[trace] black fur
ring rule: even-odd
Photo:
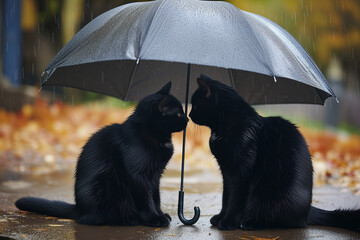
[[[207,126],[211,128],[210,148],[218,163],[223,177],[223,194],[222,209],[220,213],[211,218],[211,224],[222,229],[232,229],[239,228],[248,230],[269,228],[302,227],[309,225],[321,225],[339,227],[360,231],[360,210],[346,210],[326,211],[311,206],[313,181],[313,170],[311,156],[304,138],[294,125],[280,117],[262,117],[247,103],[241,98],[235,90],[228,86],[202,75],[198,80],[199,87],[192,97],[192,109],[189,116],[195,123]]]
[[[105,127],[93,135],[84,146],[77,163],[75,181],[75,205],[57,201],[52,201],[36,198],[21,198],[15,203],[19,209],[57,217],[74,219],[79,223],[94,225],[135,225],[140,224],[160,227],[167,226],[171,220],[170,216],[162,212],[160,208],[160,199],[159,188],[160,178],[173,153],[173,147],[171,139],[171,133],[185,129],[188,120],[183,111],[181,103],[174,97],[169,94],[171,83],[169,83],[156,93],[148,96],[139,103],[134,112],[123,124],[115,124]]]

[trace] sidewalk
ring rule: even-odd
[[[0,239],[97,239],[193,239],[262,239],[327,239],[360,239],[360,234],[342,229],[318,227],[310,227],[303,229],[280,229],[256,231],[221,231],[211,226],[210,221],[211,216],[219,212],[221,205],[221,179],[217,172],[211,172],[207,175],[194,173],[186,178],[192,181],[185,183],[185,216],[188,218],[192,217],[194,205],[201,207],[201,218],[194,226],[186,226],[181,223],[177,216],[178,183],[177,178],[171,171],[166,173],[161,183],[162,207],[163,211],[169,213],[173,220],[168,228],[155,228],[140,226],[133,227],[111,226],[101,226],[103,227],[80,225],[71,220],[49,217],[18,211],[13,204],[17,198],[25,196],[35,196],[73,202],[73,170],[71,166],[70,169],[48,175],[22,175],[3,172],[0,184]],[[326,186],[314,188],[314,205],[328,209],[333,209],[339,207],[351,207],[360,206],[360,197],[348,192],[342,192],[341,189]],[[209,178],[213,180],[209,184]]]

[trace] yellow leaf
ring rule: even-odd
[[[53,227],[62,227],[65,225],[55,224],[48,224],[48,226]]]

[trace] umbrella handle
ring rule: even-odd
[[[194,207],[194,211],[195,211],[193,218],[189,220],[184,217],[183,212],[184,193],[183,191],[179,191],[178,211],[178,216],[182,223],[186,225],[192,225],[197,222],[200,216],[200,208],[197,206]]]

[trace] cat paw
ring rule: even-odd
[[[251,223],[246,222],[242,222],[240,225],[240,229],[243,230],[251,231],[261,229],[258,227],[253,226]]]
[[[218,215],[214,215],[210,220],[210,223],[214,226],[218,226],[218,223],[222,216],[220,214],[216,214]]]
[[[168,217],[168,219],[171,223],[172,219],[169,214],[165,214],[167,213],[163,214],[163,217],[164,215],[167,219]]]
[[[227,218],[223,219],[225,218],[221,219],[220,219],[217,226],[220,230],[233,230],[238,228],[238,225],[236,220],[231,218],[225,219]]]
[[[149,219],[145,221],[144,220],[144,225],[150,226],[153,227],[166,227],[170,224],[171,218],[168,214],[164,214],[162,215],[158,215],[154,216]]]

